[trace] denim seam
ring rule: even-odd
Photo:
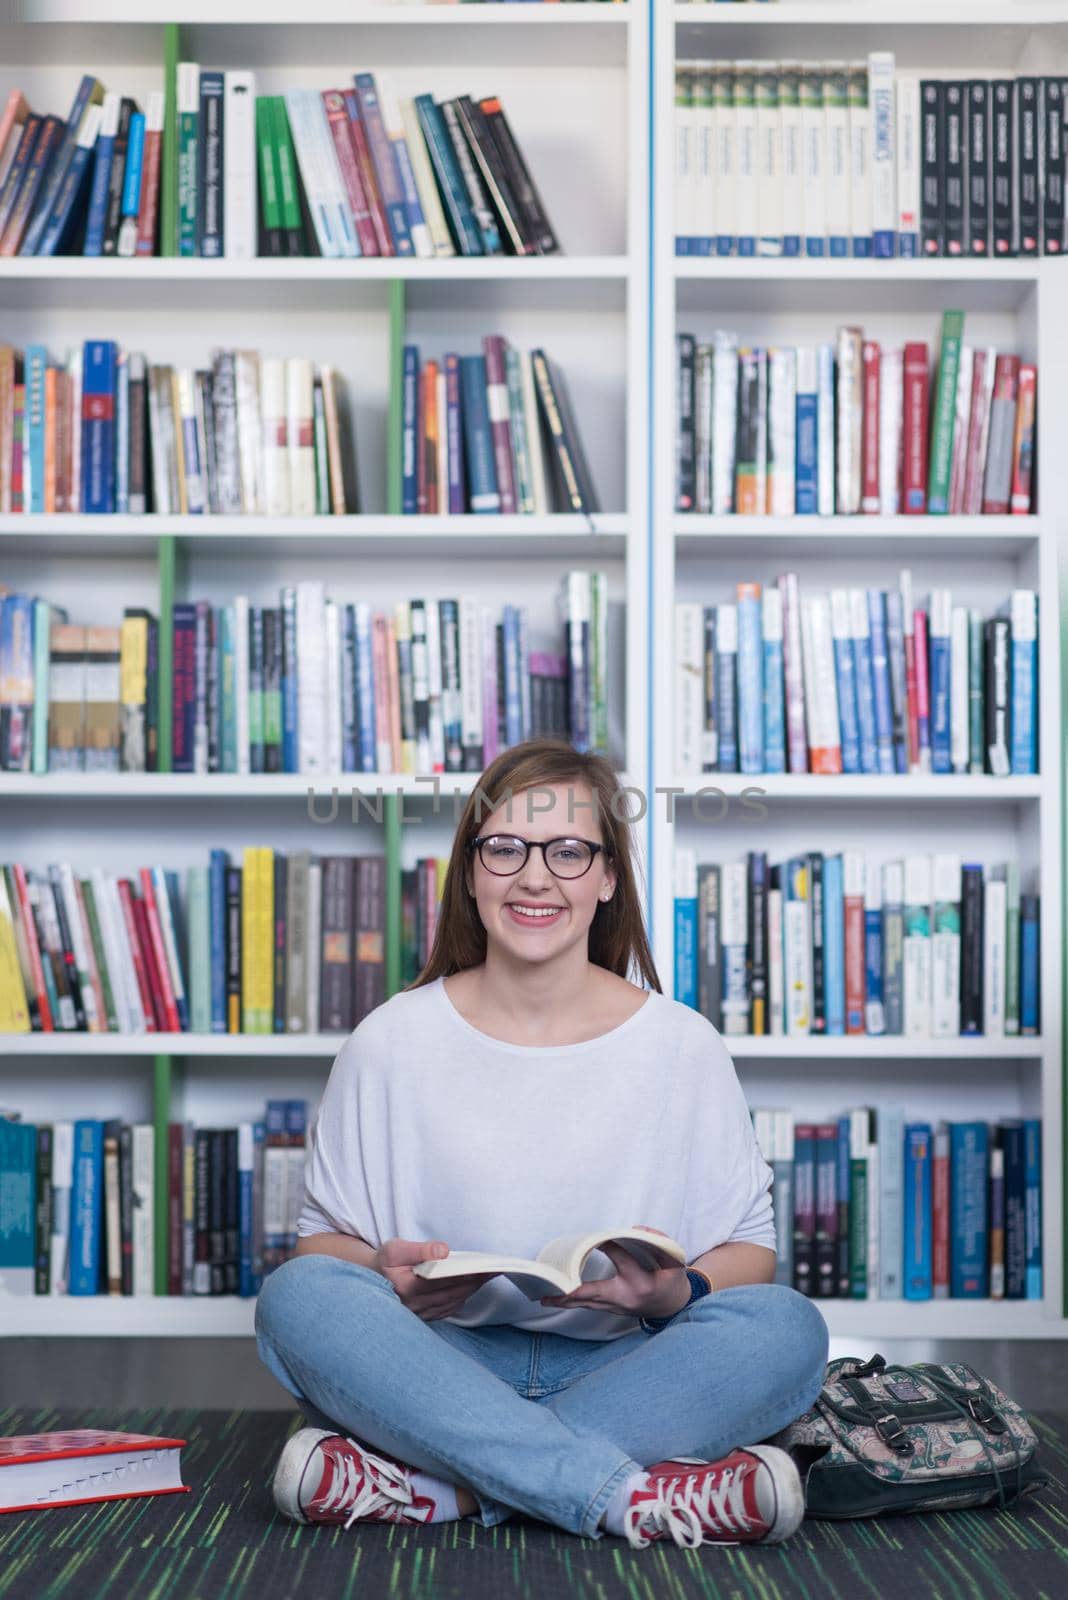
[[[615,1492],[634,1474],[645,1469],[628,1459],[615,1471],[589,1503],[582,1525],[582,1536],[597,1539],[604,1537],[604,1530],[599,1529],[598,1524]]]

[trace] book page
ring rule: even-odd
[[[589,1254],[606,1241],[619,1243],[647,1270],[676,1264],[685,1266],[685,1252],[678,1242],[662,1234],[641,1228],[618,1228],[575,1235],[560,1236],[548,1242],[538,1254],[538,1262],[556,1269],[577,1284],[582,1281],[582,1269]]]

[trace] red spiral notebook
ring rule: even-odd
[[[149,1495],[190,1492],[181,1482],[180,1451],[186,1441],[124,1432],[84,1429],[0,1438],[0,1513]]]

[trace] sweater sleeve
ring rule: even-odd
[[[749,1109],[726,1045],[708,1020],[697,1017],[697,1081],[689,1170],[688,1236],[695,1242],[689,1260],[727,1242],[743,1242],[776,1249],[771,1192],[773,1174],[756,1141]]]
[[[344,1043],[334,1061],[313,1126],[305,1169],[304,1201],[296,1229],[299,1237],[329,1232],[357,1235],[376,1248],[383,1242],[377,1236],[360,1139],[360,1066],[377,1046],[376,1029],[366,1027],[367,1017]]]

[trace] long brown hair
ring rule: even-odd
[[[602,839],[610,854],[617,885],[610,901],[599,901],[589,931],[588,960],[626,979],[631,969],[653,989],[662,992],[644,927],[625,795],[615,769],[607,758],[595,752],[578,752],[566,740],[538,737],[506,749],[485,770],[467,802],[454,836],[431,954],[420,974],[406,988],[414,988],[481,964],[486,956],[487,936],[474,899],[467,891],[465,871],[468,841],[478,835],[481,821],[511,797],[539,785],[585,783],[594,794]]]

